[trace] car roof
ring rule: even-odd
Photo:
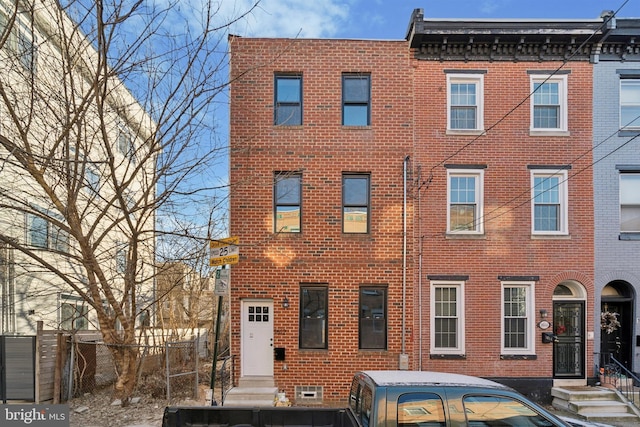
[[[511,388],[502,384],[493,381],[478,377],[452,373],[429,371],[388,370],[372,371],[362,371],[358,373],[368,376],[376,385],[383,386],[396,386],[400,385],[407,386],[425,385],[440,386],[455,386],[486,387],[507,390],[512,390]]]

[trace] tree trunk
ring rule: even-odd
[[[137,383],[137,370],[138,348],[133,345],[127,345],[123,346],[109,346],[114,358],[117,375],[117,380],[115,384],[115,397],[120,400],[123,407],[128,405]]]

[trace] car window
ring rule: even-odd
[[[468,427],[552,427],[557,425],[544,416],[518,400],[504,396],[480,395],[464,396],[463,403]]]
[[[443,403],[440,397],[434,393],[408,393],[400,396],[398,400],[397,411],[398,427],[444,427],[446,424]]]
[[[361,403],[361,412],[359,415],[359,417],[363,427],[368,427],[371,415],[372,403],[372,390],[366,384],[362,390]]]

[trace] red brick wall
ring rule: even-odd
[[[324,385],[325,400],[345,400],[351,374],[358,369],[397,369],[402,346],[403,161],[410,155],[410,183],[420,175],[425,183],[419,192],[410,184],[408,195],[408,236],[405,347],[412,369],[451,371],[490,377],[550,378],[552,373],[552,345],[540,343],[541,330],[536,329],[535,360],[503,360],[500,355],[501,295],[499,276],[540,276],[535,285],[535,314],[546,308],[552,321],[552,294],[562,280],[578,281],[586,290],[587,330],[593,332],[593,219],[591,159],[591,64],[568,62],[569,136],[529,136],[529,70],[552,70],[562,64],[554,62],[430,62],[413,60],[404,41],[249,39],[231,37],[231,166],[231,235],[241,237],[241,260],[232,267],[232,354],[240,354],[240,299],[245,298],[273,298],[275,307],[274,346],[286,348],[286,371],[278,360],[273,366],[277,386],[291,396],[296,385]],[[451,360],[429,359],[429,275],[466,275],[466,359]],[[541,239],[530,237],[530,165],[569,165],[569,237]],[[484,189],[485,234],[481,239],[446,237],[447,188],[445,164],[485,164]],[[487,69],[484,82],[485,130],[495,124],[484,137],[446,135],[446,77],[444,69]],[[298,350],[298,299],[300,283],[323,283],[329,286],[329,349]],[[388,351],[358,351],[358,291],[361,284],[388,285]],[[371,234],[345,236],[341,231],[341,176],[343,172],[371,172]],[[273,234],[273,175],[275,171],[303,171],[302,234]],[[350,128],[341,126],[341,75],[344,71],[372,73],[372,114],[370,127]],[[273,127],[274,75],[277,71],[303,73],[303,126]],[[593,341],[588,340],[586,370],[590,376]],[[287,310],[280,305],[285,296],[291,303]],[[422,285],[422,301],[418,301],[418,285]],[[422,271],[417,260],[421,252]]]
[[[433,173],[431,183],[421,192],[419,227],[422,237],[423,269],[422,273],[423,339],[422,369],[450,371],[492,377],[552,377],[552,344],[541,344],[541,330],[536,328],[536,360],[502,360],[500,356],[501,332],[501,288],[498,276],[540,276],[535,285],[535,316],[539,321],[539,309],[546,309],[552,322],[552,297],[555,287],[563,280],[575,280],[586,288],[587,331],[593,331],[593,208],[591,164],[592,124],[592,66],[585,62],[568,63],[561,69],[568,72],[569,136],[529,136],[530,78],[526,70],[554,70],[563,64],[556,62],[453,62],[417,61],[415,74],[416,162],[421,165],[426,180]],[[429,275],[469,275],[465,284],[466,320],[466,360],[439,360],[429,358]],[[556,238],[531,238],[530,170],[527,165],[571,165],[568,175],[569,236]],[[451,238],[446,236],[447,206],[447,164],[487,165],[484,171],[484,236],[480,238]],[[488,132],[483,136],[447,136],[447,84],[445,70],[486,70],[484,77],[484,125]],[[586,372],[590,376],[592,368],[593,340],[588,340]],[[414,253],[419,253],[420,240],[416,239]]]
[[[277,386],[291,396],[296,385],[324,385],[325,400],[345,400],[351,377],[357,369],[396,369],[402,348],[402,331],[403,163],[412,146],[412,105],[409,54],[405,42],[326,40],[247,39],[231,37],[231,76],[238,76],[231,86],[231,234],[241,237],[241,260],[232,269],[232,353],[240,353],[239,311],[241,298],[274,298],[274,346],[286,348],[286,371],[283,362],[276,361],[274,367]],[[298,300],[300,283],[326,283],[329,288],[329,350],[298,350]],[[388,285],[388,351],[358,351],[358,291],[361,284]],[[342,172],[365,172],[371,174],[371,233],[366,235],[343,235],[341,222]],[[302,170],[302,233],[273,235],[273,172]],[[341,126],[341,76],[343,72],[371,72],[371,127],[350,128]],[[275,72],[298,72],[303,74],[303,126],[273,127],[274,76]],[[406,352],[410,352],[412,318],[411,293],[409,288],[407,300]],[[283,309],[281,303],[285,296],[290,300],[290,309]]]

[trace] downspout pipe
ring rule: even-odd
[[[409,154],[404,158],[403,169],[403,238],[402,271],[402,339],[401,352],[403,356],[406,352],[406,307],[407,263],[407,183],[408,165],[410,158]]]

